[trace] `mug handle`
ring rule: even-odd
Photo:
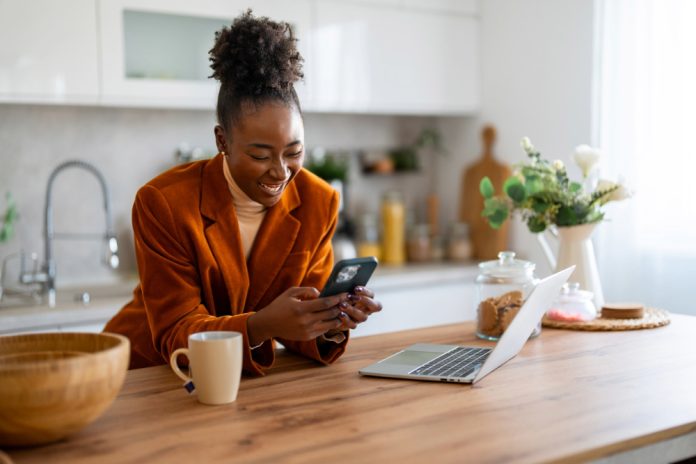
[[[170,365],[175,374],[179,377],[186,382],[192,381],[192,379],[184,374],[180,369],[177,364],[177,360],[178,356],[182,354],[188,356],[189,348],[179,348],[172,353],[170,357]]]

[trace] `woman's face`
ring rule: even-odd
[[[248,108],[239,120],[226,130],[218,125],[215,129],[217,148],[227,154],[226,159],[231,173],[238,186],[253,200],[269,208],[276,204],[289,183],[301,169],[304,156],[304,131],[303,122],[298,110],[293,106],[287,106],[280,103],[265,103],[254,109]]]

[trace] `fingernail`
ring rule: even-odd
[[[360,299],[360,297],[356,295],[352,294],[349,294],[348,297],[349,300],[353,302],[359,301]]]
[[[347,318],[347,314],[343,312],[340,312],[339,317],[342,318]]]
[[[341,302],[339,305],[340,308],[345,309],[349,306],[348,303],[344,302]]]
[[[356,286],[354,290],[356,293],[360,293],[364,292],[364,287],[360,286]]]

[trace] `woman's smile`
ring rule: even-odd
[[[258,185],[262,191],[272,196],[275,196],[280,194],[283,192],[284,188],[287,184],[287,181],[280,183],[268,183],[258,182]]]

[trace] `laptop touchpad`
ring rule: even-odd
[[[419,366],[442,354],[443,353],[409,350],[405,350],[390,357],[379,363],[385,365],[397,365]]]

